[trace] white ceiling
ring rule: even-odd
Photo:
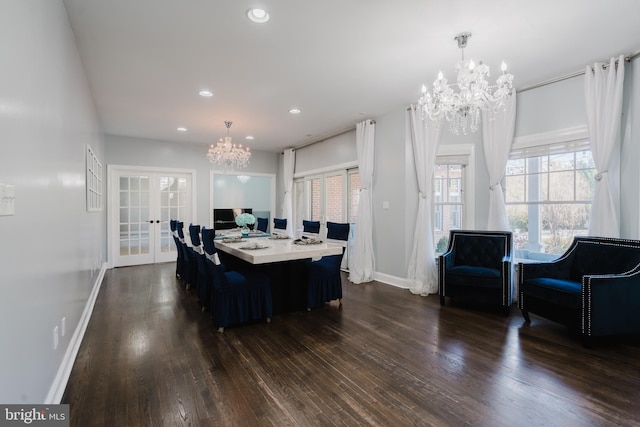
[[[250,0],[64,0],[104,132],[110,134],[208,144],[225,134],[224,119],[233,121],[231,133],[237,143],[250,134],[256,138],[247,144],[254,150],[276,151],[317,140],[353,127],[357,122],[405,107],[417,99],[422,83],[430,84],[440,70],[452,80],[453,68],[461,53],[452,37],[465,30],[473,33],[464,56],[490,64],[495,76],[503,59],[508,64],[517,88],[581,70],[587,64],[621,54],[635,54],[640,48],[640,0]],[[263,7],[272,17],[267,24],[252,23],[244,14],[250,7]],[[204,87],[215,92],[212,98],[201,98],[197,92]],[[303,111],[295,116],[287,112],[293,106]],[[189,132],[176,132],[178,125],[187,127]]]

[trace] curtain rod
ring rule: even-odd
[[[527,86],[515,90],[518,93],[520,93],[548,85],[562,81],[577,77],[585,74],[585,70],[580,71],[569,74]],[[640,51],[630,56],[624,58],[625,63],[629,63],[636,59],[640,56]],[[609,67],[608,62],[602,65],[605,69]]]
[[[291,149],[296,150],[300,149],[319,143],[323,142],[328,139],[336,137],[347,133],[352,131],[356,129],[355,126],[350,126],[339,130],[333,133],[330,133],[322,138],[323,139],[316,140],[312,142],[302,144],[298,146],[290,147]],[[376,124],[376,120],[369,119],[370,124]]]

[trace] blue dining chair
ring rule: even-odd
[[[176,264],[176,277],[180,277],[183,273],[184,263],[184,259],[181,247],[180,248],[181,243],[180,243],[177,231],[177,225],[178,221],[173,219],[169,221],[171,234],[175,244],[177,253]]]
[[[316,239],[319,235],[320,231],[320,223],[319,221],[315,221],[303,220],[303,236],[316,237]]]
[[[280,218],[274,218],[274,229],[282,230],[286,230],[287,226],[287,220],[285,217],[284,219]]]
[[[206,262],[207,257],[213,256],[215,249],[214,245],[215,231],[212,229],[207,229],[204,225],[201,230],[201,234],[202,252],[198,254],[197,258],[197,285],[196,292],[198,297],[198,301],[203,311],[210,309],[212,294],[210,272]]]
[[[191,257],[189,249],[185,239],[184,232],[184,223],[181,221],[177,221],[176,226],[176,230],[178,237],[179,245],[179,249],[182,255],[183,262],[182,263],[182,268],[180,273],[180,277],[184,282],[186,287],[189,288],[190,284],[193,279],[193,271],[189,268],[190,264]]]
[[[210,286],[212,291],[210,311],[215,325],[221,333],[225,327],[242,324],[263,319],[269,323],[272,316],[272,298],[269,277],[264,273],[255,269],[239,269],[229,272],[220,261],[214,245],[208,245],[213,254],[205,258],[207,266],[210,272]]]
[[[350,223],[341,223],[327,222],[327,242],[340,243],[343,247],[342,253],[338,255],[325,256],[316,261],[310,260],[306,260],[307,294],[307,310],[320,306],[330,301],[337,299],[341,305],[342,293],[342,284],[341,269],[342,259],[346,248],[349,235]]]
[[[268,218],[257,217],[256,229],[258,230],[266,233],[268,228]]]
[[[203,252],[200,239],[200,225],[189,224],[189,233],[191,245],[187,245],[188,261],[187,267],[189,270],[189,276],[190,280],[187,284],[187,290],[191,287],[197,288],[198,282],[198,259]]]

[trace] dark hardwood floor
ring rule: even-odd
[[[334,303],[318,309],[275,316],[270,324],[262,323],[227,328],[223,334],[216,331],[207,313],[201,312],[193,290],[186,291],[174,275],[175,263],[113,269],[107,272],[62,402],[69,403],[72,426],[360,426],[537,426],[640,425],[640,339],[612,340],[587,350],[561,326],[533,315],[531,325],[525,324],[515,305],[509,317],[487,311],[448,305],[441,309],[437,296],[423,297],[380,283],[353,285],[344,278],[343,306]]]

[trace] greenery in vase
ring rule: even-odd
[[[247,213],[243,213],[239,215],[235,218],[235,220],[236,224],[240,227],[245,227],[245,226],[254,224],[256,221],[256,217],[251,214]]]

